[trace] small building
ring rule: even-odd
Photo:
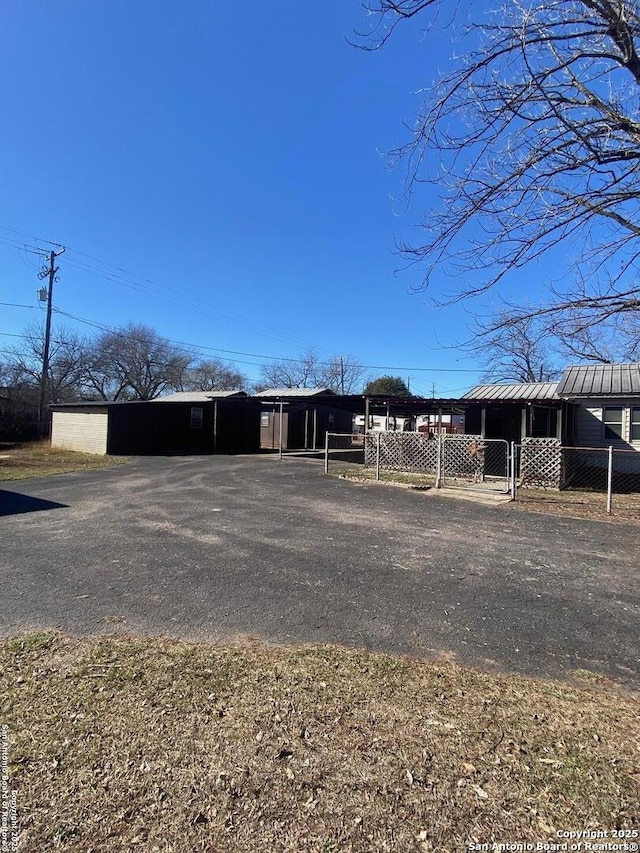
[[[100,454],[136,455],[193,452],[217,453],[252,452],[259,450],[259,403],[240,391],[212,392],[179,392],[149,401],[94,401],[52,405],[52,447]]]
[[[260,402],[260,448],[264,450],[295,450],[318,449],[324,447],[326,432],[352,432],[352,412],[341,405],[343,399],[327,388],[272,388],[261,392],[255,396]],[[280,434],[280,424],[282,424],[282,438]]]

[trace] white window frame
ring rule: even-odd
[[[191,418],[191,429],[203,429],[203,414],[204,412],[203,407],[193,406],[192,405],[190,414]]]
[[[625,407],[622,405],[612,405],[608,406],[604,405],[602,411],[603,437],[605,441],[624,441],[625,423]],[[607,420],[607,412],[613,410],[620,411],[620,420]],[[611,429],[611,425],[620,426],[620,434],[608,435],[607,431]]]

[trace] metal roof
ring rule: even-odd
[[[151,401],[133,400],[103,400],[90,400],[65,403],[52,403],[48,406],[53,412],[61,409],[88,408],[122,407],[131,406],[138,406]]]
[[[552,400],[558,399],[558,383],[541,382],[539,383],[498,383],[477,385],[464,395],[462,399],[467,400],[527,401]]]
[[[335,392],[328,388],[319,388],[276,388],[266,389],[254,395],[259,398],[266,397],[306,397],[328,395],[335,396]]]
[[[614,364],[586,365],[566,368],[558,387],[558,393],[564,397],[634,396],[640,394],[640,364]]]
[[[156,398],[152,402],[156,403],[161,402],[183,402],[187,403],[206,402],[212,399],[222,398],[245,397],[247,396],[245,392],[236,390],[237,391],[184,391],[176,392]]]

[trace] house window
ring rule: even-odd
[[[269,427],[270,423],[270,412],[262,412],[261,415],[261,420],[260,422],[262,427]]]
[[[529,433],[530,437],[543,438],[556,437],[557,429],[557,410],[546,407],[538,406],[532,406],[530,409],[530,424]]]
[[[191,429],[202,429],[203,423],[203,407],[191,407]]]
[[[605,439],[619,440],[623,438],[623,407],[605,407],[603,413],[604,435]]]
[[[631,441],[640,441],[640,407],[633,407],[631,410]]]

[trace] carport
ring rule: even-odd
[[[373,428],[375,417],[384,419],[386,429],[395,429],[399,418],[409,423],[412,430],[417,430],[417,420],[421,415],[428,425],[428,430],[436,433],[449,432],[456,417],[463,425],[466,406],[457,399],[390,396],[386,395],[338,395],[326,388],[290,389],[268,389],[257,395],[261,402],[261,448],[285,451],[320,450],[324,448],[327,433],[367,433]]]

